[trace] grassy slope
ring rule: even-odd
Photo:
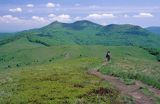
[[[11,36],[14,36],[14,33],[0,33],[0,41],[7,38]]]
[[[148,30],[158,35],[160,35],[160,27],[155,27],[157,26],[153,27],[155,26],[146,28]]]
[[[28,103],[36,103],[41,102],[46,103],[50,102],[62,103],[63,101],[72,103],[77,101],[79,97],[84,99],[84,101],[90,102],[94,101],[98,101],[95,93],[91,97],[84,95],[93,90],[94,89],[101,87],[107,88],[108,90],[112,89],[114,96],[106,95],[110,98],[112,97],[118,98],[117,95],[118,93],[114,90],[107,84],[103,82],[99,84],[99,80],[94,77],[85,74],[86,70],[91,67],[95,67],[101,64],[104,59],[105,53],[108,50],[110,50],[112,54],[112,60],[109,65],[101,69],[101,72],[118,76],[124,79],[136,79],[141,80],[146,83],[154,86],[160,88],[159,83],[160,77],[159,73],[160,64],[156,61],[156,57],[151,55],[146,51],[140,48],[135,47],[123,46],[110,46],[94,45],[90,46],[82,45],[64,45],[47,47],[41,44],[31,43],[26,38],[22,38],[18,40],[4,45],[0,47],[0,58],[3,59],[0,64],[0,68],[6,70],[1,70],[0,73],[1,94],[3,95],[0,102],[6,103],[7,101],[15,103],[21,103],[19,102]],[[73,87],[74,85],[77,86],[84,88]],[[4,100],[8,98],[10,100]],[[63,87],[66,86],[66,89]],[[63,80],[68,79],[65,81]],[[102,98],[105,99],[105,97]]]
[[[100,101],[101,104],[111,104],[120,103],[121,101],[119,97],[119,93],[111,86],[107,83],[102,81],[95,77],[88,75],[87,76],[86,70],[90,67],[94,67],[95,64],[101,63],[99,59],[92,57],[84,57],[80,58],[63,59],[53,63],[45,64],[36,66],[32,66],[24,67],[2,71],[0,73],[0,85],[1,83],[0,90],[1,95],[0,102],[1,103],[11,103],[16,104],[25,103],[29,103],[33,104],[38,103],[49,104],[47,103],[54,104],[64,104],[85,103],[89,103],[96,104]],[[105,88],[105,90],[109,92],[104,96],[97,96],[97,93],[94,91],[100,88]]]
[[[12,42],[8,44],[6,44],[0,47],[0,67],[1,69],[8,66],[8,65],[13,66],[13,65],[15,66],[17,64],[22,63],[24,64],[26,62],[31,62],[32,55],[30,54],[32,54],[30,50],[31,49],[40,47],[44,47],[42,45],[38,44],[35,43],[35,44],[28,42],[29,41],[25,38],[21,38],[23,39],[20,39],[17,41]],[[27,51],[25,52],[22,51]],[[29,57],[29,61],[28,59]]]
[[[24,67],[15,68],[10,68],[10,70],[1,70],[0,75],[0,94],[2,95],[0,99],[0,103],[12,103],[16,104],[25,103],[47,103],[45,104],[51,103],[58,104],[82,103],[89,103],[96,104],[99,100],[103,104],[109,104],[113,101],[112,103],[120,103],[121,101],[119,97],[119,93],[113,87],[107,83],[99,80],[99,79],[86,74],[87,69],[91,67],[95,67],[101,63],[103,54],[96,54],[103,50],[103,53],[106,48],[102,46],[55,46],[50,48],[42,47],[36,48],[30,47],[22,51],[24,56],[29,52],[32,51],[27,59],[24,57],[20,57],[29,61],[32,59],[40,57],[41,60],[45,61],[45,64],[28,66]],[[109,92],[104,96],[97,96],[96,90],[100,88],[105,88],[105,90]],[[60,58],[54,60],[49,63],[46,60],[45,57],[49,57],[49,55],[56,57],[57,54]],[[19,61],[19,57],[16,57],[20,54],[11,54],[16,55],[14,61]],[[20,45],[18,49],[22,50]],[[65,53],[69,53],[70,54],[62,55]],[[98,48],[100,50],[93,51]],[[17,47],[14,51],[17,52]],[[36,56],[37,52],[39,55]],[[80,54],[82,55],[80,58]],[[47,58],[49,59],[53,57]]]
[[[41,31],[39,29],[38,32],[33,35],[31,35],[29,36],[31,40],[36,40],[44,42],[50,45],[62,45],[66,44],[71,45],[75,44],[84,45],[95,45],[99,44],[104,45],[114,45],[119,46],[123,45],[130,46],[134,45],[135,46],[140,46],[157,48],[160,44],[159,41],[160,37],[153,34],[151,34],[145,30],[139,27],[141,29],[134,30],[135,27],[134,26],[130,26],[129,30],[125,24],[124,26],[114,25],[114,26],[110,28],[109,26],[96,28],[92,27],[89,27],[89,26],[82,29],[78,30],[71,28],[61,26],[61,25],[57,27],[53,26],[53,27],[49,25],[48,27],[44,27]],[[122,27],[124,28],[119,28]]]
[[[160,69],[159,71],[160,66],[159,62],[157,62],[155,61],[155,57],[149,54],[148,53],[148,52],[144,50],[139,48],[129,47],[128,48],[124,47],[120,47],[120,49],[113,47],[108,48],[110,49],[113,55],[112,60],[108,66],[102,68],[101,71],[103,73],[117,76],[121,78],[125,81],[131,81],[135,79],[137,80],[141,80],[143,82],[158,88],[160,88],[160,83],[159,85],[160,77]]]
[[[23,66],[39,64],[54,62],[55,62],[62,59],[66,59],[84,57],[93,57],[93,56],[100,59],[102,61],[108,48],[112,53],[112,60],[109,66],[105,67],[102,71],[102,72],[112,74],[114,74],[121,77],[126,77],[128,78],[141,80],[148,84],[150,84],[154,86],[159,88],[160,86],[158,83],[160,79],[159,76],[159,66],[160,68],[159,62],[156,61],[156,57],[151,55],[146,51],[142,49],[134,47],[122,46],[108,46],[110,47],[104,46],[88,46],[82,45],[84,46],[75,45],[71,45],[46,47],[40,44],[34,44],[29,42],[24,39],[22,41],[21,39],[16,43],[12,42],[12,43],[4,45],[0,47],[0,56],[1,60],[0,67],[2,69],[6,68],[6,69]]]
[[[159,41],[160,37],[150,32],[145,29],[138,26],[132,25],[122,25],[110,24],[112,25],[103,26],[93,23],[89,21],[86,21],[82,20],[84,21],[79,21],[72,23],[68,24],[66,23],[54,22],[48,25],[38,29],[34,29],[20,32],[16,33],[16,36],[9,39],[1,40],[0,41],[0,45],[3,45],[10,42],[18,40],[20,38],[27,38],[30,42],[37,43],[41,44],[45,46],[60,45],[73,45],[77,44],[80,45],[110,45],[115,46],[113,45],[120,46],[124,45],[127,46],[139,46],[156,48],[159,47],[160,43]]]

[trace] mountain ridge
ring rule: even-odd
[[[151,32],[152,32],[157,35],[160,35],[160,26],[153,26],[145,28],[146,29]]]
[[[46,46],[58,45],[62,45],[66,44],[71,45],[69,44],[88,45],[121,45],[126,45],[143,46],[148,47],[146,46],[154,47],[158,47],[160,44],[158,40],[160,37],[155,35],[151,32],[146,29],[136,25],[126,24],[121,25],[117,24],[112,24],[104,26],[95,23],[87,20],[80,20],[82,21],[78,21],[71,23],[64,23],[56,21],[55,21],[51,23],[46,26],[40,28],[27,30],[15,33],[16,34],[15,36],[8,39],[2,40],[0,41],[0,45],[3,45],[17,40],[21,38],[25,38],[30,42],[42,44]]]

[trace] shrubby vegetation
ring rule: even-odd
[[[28,36],[27,37],[27,38],[29,42],[38,43],[48,47],[51,46],[47,43],[43,42],[43,41],[31,38]]]
[[[160,61],[160,50],[153,48],[143,48],[146,50],[151,54],[157,57],[157,61]]]

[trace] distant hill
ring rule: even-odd
[[[17,40],[23,38],[27,38],[24,40],[27,40],[32,43],[37,43],[49,47],[47,46],[58,45],[72,45],[76,44],[81,45],[114,45],[119,46],[123,45],[128,46],[136,46],[155,47],[159,47],[160,43],[160,41],[159,43],[160,37],[145,29],[139,26],[132,25],[128,24],[120,25],[116,24],[112,24],[105,26],[100,25],[86,20],[81,20],[83,21],[77,21],[73,23],[63,23],[56,21],[48,25],[38,29],[34,29],[18,32],[17,32],[15,36],[10,38],[6,39],[0,41],[0,45],[3,45]]]
[[[0,33],[0,41],[11,37],[14,36],[14,33]]]
[[[145,29],[149,30],[151,32],[156,33],[154,34],[160,35],[160,27],[149,27]]]

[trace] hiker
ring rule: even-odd
[[[110,51],[107,51],[106,58],[106,62],[109,62],[111,58],[111,54]]]

